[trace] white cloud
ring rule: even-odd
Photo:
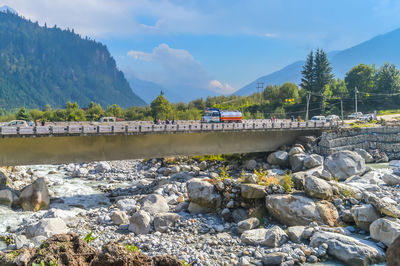
[[[164,85],[175,87],[201,88],[210,90],[222,94],[229,94],[236,90],[227,83],[223,84],[219,81],[212,78],[204,68],[202,64],[193,57],[187,50],[181,49],[175,49],[170,47],[166,44],[161,44],[154,48],[151,53],[146,53],[142,51],[130,51],[126,54],[136,60],[144,61],[148,63],[158,64],[161,68],[159,72],[155,73],[142,73],[142,75],[138,74],[141,78],[155,82]],[[153,66],[153,69],[157,69],[157,66]]]
[[[230,94],[237,90],[233,87],[227,83],[223,84],[219,81],[217,80],[211,80],[209,84],[209,88],[214,91],[218,93],[225,94]]]
[[[140,60],[157,64],[161,67],[161,71],[157,74],[151,73],[151,75],[144,78],[152,81],[170,86],[180,86],[178,87],[186,86],[203,88],[207,86],[210,79],[204,68],[200,62],[196,61],[193,57],[187,50],[170,48],[167,44],[161,44],[154,48],[151,53],[147,53],[140,51],[129,51],[127,54],[136,60]]]

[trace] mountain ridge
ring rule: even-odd
[[[30,21],[10,12],[0,12],[0,107],[7,109],[17,108],[23,106],[30,108],[43,108],[47,103],[56,108],[64,107],[67,101],[77,102],[81,106],[88,106],[91,101],[98,103],[105,107],[109,105],[116,104],[126,107],[147,104],[133,92],[123,74],[117,67],[114,59],[109,52],[106,46],[99,42],[82,37],[70,30],[63,30],[56,27],[49,28]]]
[[[327,54],[332,66],[333,72],[336,77],[343,78],[348,71],[353,67],[361,63],[369,65],[375,64],[377,66],[383,65],[383,63],[388,62],[396,65],[400,65],[400,53],[396,53],[396,51],[400,45],[400,28],[399,28],[389,32],[375,36],[367,40],[349,48],[339,51],[332,51]],[[233,93],[235,95],[245,95],[253,93],[257,91],[256,86],[257,82],[263,82],[264,86],[269,85],[279,85],[285,82],[292,82],[300,85],[302,67],[306,61],[300,60],[292,63],[279,70],[256,79]]]

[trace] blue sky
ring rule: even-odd
[[[77,33],[88,36],[106,44],[122,70],[139,78],[159,83],[168,87],[186,85],[190,87],[205,88],[221,93],[230,93],[259,77],[277,70],[295,61],[305,58],[310,49],[322,48],[328,51],[345,49],[378,35],[400,27],[400,1],[396,0],[208,0],[33,0],[0,0],[0,6],[7,5],[13,8],[20,14],[41,24],[56,25],[62,28],[74,28]]]

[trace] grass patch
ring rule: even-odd
[[[282,185],[286,192],[291,193],[293,190],[293,186],[292,173],[290,172],[285,171],[285,174],[283,176],[283,185]]]
[[[400,109],[393,109],[389,110],[382,110],[378,111],[378,113],[376,114],[381,115],[387,115],[396,114],[400,114]]]
[[[136,246],[127,244],[126,246],[125,246],[128,251],[131,252],[140,252],[140,249]]]
[[[276,177],[266,175],[268,174],[267,170],[263,170],[260,166],[260,169],[258,170],[254,169],[254,173],[257,177],[257,184],[265,186],[268,186],[272,184],[278,185],[279,183],[279,179]]]
[[[223,155],[219,154],[217,155],[212,155],[196,156],[192,156],[191,158],[196,160],[200,162],[205,161],[209,161],[220,162],[225,161],[225,159]]]
[[[96,238],[97,237],[93,237],[93,231],[91,231],[91,232],[87,234],[84,238],[84,241],[89,244],[91,242],[95,240]]]

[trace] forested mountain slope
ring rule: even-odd
[[[0,108],[10,109],[16,107],[41,108],[48,104],[54,107],[64,107],[67,101],[77,102],[81,106],[86,106],[92,101],[99,103],[104,106],[118,104],[123,107],[145,105],[144,101],[133,93],[122,72],[117,69],[115,61],[111,56],[106,46],[98,42],[86,38],[84,39],[70,30],[62,30],[56,27],[49,28],[46,26],[42,27],[11,12],[0,12]]]

